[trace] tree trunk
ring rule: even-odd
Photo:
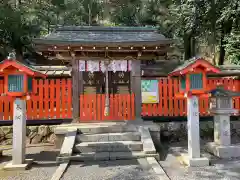
[[[193,35],[191,38],[190,44],[191,42],[191,57],[190,58],[194,57],[195,55],[196,57],[196,39]]]
[[[226,35],[230,34],[232,30],[233,22],[234,21],[230,20],[225,23],[222,23],[221,30],[220,46],[220,52],[219,61],[218,65],[222,65],[224,64],[225,54],[226,54],[225,51],[225,45],[226,43],[224,39]]]
[[[225,46],[224,38],[225,36],[223,28],[221,30],[220,45],[219,60],[218,65],[223,65],[224,63],[225,53],[225,49],[224,44]]]
[[[187,60],[191,58],[191,37],[187,34],[185,34],[184,37],[184,60]]]
[[[216,7],[215,7],[216,5],[215,0],[211,0],[211,9],[212,11],[211,16],[212,14],[211,21],[211,32],[213,33],[211,37],[211,51],[213,58],[212,56],[213,62],[214,65],[218,64],[216,62],[215,52],[216,53],[215,49],[216,47],[215,48],[216,40]]]
[[[16,60],[21,62],[25,61],[23,59],[23,53],[22,48],[17,48],[15,49],[16,55]]]

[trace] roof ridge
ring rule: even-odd
[[[107,31],[107,32],[111,31],[132,32],[156,32],[157,30],[157,28],[155,27],[135,26],[134,27],[128,26],[60,26],[55,29],[56,32],[61,31]]]

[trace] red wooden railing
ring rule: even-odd
[[[82,121],[97,120],[131,120],[135,119],[134,100],[134,94],[114,94],[116,95],[111,94],[109,97],[109,115],[105,116],[104,113],[105,105],[105,101],[106,95],[102,94],[93,95],[89,95],[85,94],[86,95],[80,95],[80,120]]]
[[[159,103],[153,104],[143,104],[142,107],[142,115],[145,116],[186,116],[187,110],[187,104],[186,99],[180,99],[175,96],[175,94],[179,92],[179,87],[178,80],[176,79],[160,78],[159,81]],[[238,92],[240,92],[240,80],[234,79],[224,78],[218,79],[220,78],[212,78],[207,80],[207,90],[215,89],[218,84],[222,84],[224,87],[226,89]],[[202,116],[206,116],[210,115],[209,111],[209,98],[208,98],[203,97],[199,99],[199,107],[200,115]],[[234,97],[233,100],[233,107],[236,109],[240,110],[240,97]]]
[[[72,118],[72,83],[71,79],[43,79],[33,81],[33,91],[36,95],[31,95],[30,100],[27,101],[27,119],[31,120],[34,119],[61,119]],[[105,99],[105,95],[98,94],[100,95],[80,95],[80,119],[85,121],[92,120],[130,120],[134,119],[134,94],[122,94],[110,95],[110,107],[109,116],[104,116]],[[179,85],[176,79],[159,78],[159,103],[153,104],[142,104],[142,116],[186,116],[186,99],[179,99],[174,96],[179,90]],[[223,78],[212,78],[208,80],[208,90],[215,88],[218,84],[222,84],[227,89],[240,92],[240,80]],[[0,120],[13,120],[13,99],[5,96],[0,96]],[[199,108],[201,117],[210,115],[208,111],[209,107],[209,98],[199,98]],[[240,97],[233,97],[233,104],[234,108],[240,110]],[[4,92],[4,88],[3,80],[0,79],[0,95]]]
[[[72,118],[72,86],[71,79],[57,79],[45,80],[39,79],[41,80],[33,80],[33,94],[30,96],[30,100],[27,100],[26,104],[27,112],[27,120],[36,119],[57,119]],[[1,96],[0,99],[0,120],[13,120],[13,98],[5,96]],[[0,93],[3,94],[3,82],[4,81],[0,80]]]

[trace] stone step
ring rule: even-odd
[[[122,133],[112,133],[94,134],[81,134],[77,135],[76,140],[76,142],[101,142],[106,141],[104,142],[111,141],[140,141],[141,139],[141,134],[138,132],[124,132]]]
[[[132,125],[112,125],[110,126],[88,126],[80,127],[78,128],[78,132],[79,132],[83,134],[97,134],[110,133],[114,133],[131,132],[137,132],[138,130],[136,126]]]
[[[116,160],[136,159],[140,158],[153,157],[159,160],[159,155],[157,154],[146,154],[142,151],[136,151],[138,152],[132,151],[134,152],[98,152],[94,153],[94,152],[89,153],[73,154],[72,156],[58,157],[57,158],[57,162],[59,163],[66,162],[70,160],[75,161],[97,161]]]
[[[75,145],[74,150],[74,152],[82,153],[97,152],[120,152],[125,151],[123,152],[132,151],[141,151],[143,150],[143,146],[142,142],[138,141],[110,141],[106,142],[83,142]]]

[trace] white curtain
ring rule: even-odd
[[[112,60],[108,66],[108,70],[113,72],[120,71],[126,72],[127,71],[131,71],[132,67],[132,62],[127,60]],[[106,70],[106,66],[103,60],[99,64],[99,61],[87,61],[87,71],[93,72],[100,71],[105,72]],[[85,66],[85,61],[80,60],[79,63],[79,71],[86,71]]]

